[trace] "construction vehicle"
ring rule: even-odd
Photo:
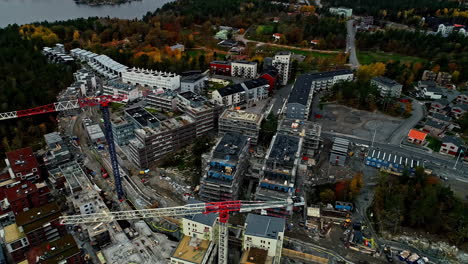
[[[183,206],[134,210],[76,215],[60,216],[60,223],[67,225],[75,225],[91,223],[99,223],[123,220],[129,220],[153,218],[164,217],[185,216],[189,215],[217,213],[219,216],[218,264],[228,264],[228,226],[227,224],[230,212],[249,212],[268,209],[298,206],[302,206],[304,203],[294,203],[291,198],[286,201],[233,201],[215,202],[188,204]]]
[[[77,99],[75,100],[55,102],[50,104],[29,109],[2,113],[0,113],[0,120],[5,120],[31,116],[42,114],[58,112],[94,106],[101,106],[104,126],[104,131],[106,139],[108,145],[109,155],[110,156],[116,191],[119,200],[124,201],[124,194],[122,186],[119,168],[111,126],[110,115],[108,105],[113,102],[121,102],[127,100],[127,95],[118,95],[107,95]]]

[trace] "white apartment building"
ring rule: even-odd
[[[255,62],[241,61],[233,61],[235,62],[231,62],[231,76],[238,77],[247,78],[251,79],[256,78],[257,74],[257,63]]]
[[[113,95],[124,94],[128,96],[128,101],[132,101],[138,98],[141,98],[143,95],[142,91],[135,85],[120,82],[117,78],[117,80],[113,80],[106,82],[108,83],[103,84],[103,94],[106,95]]]
[[[292,53],[288,51],[282,51],[275,54],[275,55],[272,62],[272,66],[277,69],[279,75],[278,75],[280,82],[282,85],[286,85],[289,79],[290,73],[291,71]]]
[[[351,17],[353,9],[349,8],[341,7],[331,7],[330,9],[329,7],[329,12],[332,14],[345,17]]]
[[[284,236],[285,224],[285,219],[275,217],[253,214],[248,214],[245,224],[243,244],[242,247],[244,252],[242,259],[247,258],[248,260],[249,251],[253,248],[266,251],[267,259],[266,263],[271,263],[275,264],[280,263],[282,249]]]
[[[142,69],[133,67],[135,68],[128,69],[122,73],[122,81],[131,84],[144,86],[156,89],[161,88],[171,90],[175,90],[179,88],[181,79],[180,76],[174,73],[165,72],[146,69]]]
[[[212,93],[212,100],[217,104],[228,106],[236,106],[246,104],[250,104],[268,97],[269,84],[267,80],[262,78],[251,80],[238,84],[228,86],[221,88],[217,90]]]

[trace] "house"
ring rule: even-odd
[[[282,249],[286,222],[285,219],[269,216],[260,215],[249,213],[247,216],[245,223],[244,236],[242,247],[243,251],[243,255],[240,263],[280,263]],[[260,262],[256,259],[252,262],[253,254],[255,251],[255,258],[262,256],[263,260]]]
[[[9,173],[12,179],[16,178],[22,181],[26,180],[31,181],[36,181],[40,179],[41,175],[39,167],[39,163],[34,155],[32,148],[28,147],[26,148],[20,149],[12,151],[6,153],[6,157],[5,162]]]
[[[407,141],[411,143],[420,145],[424,144],[427,135],[428,134],[415,129],[411,129],[408,134],[407,139]]]
[[[310,41],[311,45],[314,45],[315,46],[319,44],[319,40],[312,40]]]
[[[275,40],[276,41],[280,40],[282,36],[282,34],[278,33],[274,33],[272,36]]]
[[[456,98],[457,99],[455,99],[457,103],[461,103],[468,104],[468,91],[463,91],[465,92],[461,92]]]
[[[239,44],[237,41],[229,39],[225,40],[223,40],[218,43],[217,45],[223,47],[227,48],[231,48],[231,49]]]
[[[429,112],[433,113],[448,114],[447,107],[450,103],[447,99],[443,98],[432,102],[431,105]]]
[[[434,72],[429,70],[425,70],[423,73],[421,80],[424,81],[436,81],[437,75],[438,74]]]
[[[221,30],[216,33],[214,38],[220,40],[227,40],[228,38],[229,31],[225,29],[223,29]]]
[[[418,83],[418,87],[421,92],[422,96],[428,99],[435,99],[435,100],[443,98],[442,97],[442,90],[438,87],[436,83],[432,81],[419,81]]]
[[[456,104],[451,107],[451,113],[454,118],[458,119],[463,116],[466,111],[468,111],[468,104],[463,104],[463,103],[461,104]]]
[[[463,145],[463,141],[459,138],[454,136],[444,136],[446,137],[442,138],[442,144],[441,148],[439,152],[443,154],[454,156],[456,156],[458,152]]]
[[[329,12],[332,14],[345,17],[347,18],[352,16],[352,11],[354,11],[350,8],[342,7],[331,7],[330,9],[329,7]]]
[[[439,72],[436,79],[436,82],[441,85],[445,85],[450,83],[452,76],[450,73],[446,72]]]
[[[394,80],[388,78],[383,76],[379,76],[372,78],[371,83],[371,84],[376,85],[381,96],[389,96],[398,98],[401,96],[402,84],[399,83]]]
[[[439,123],[430,119],[428,119],[424,125],[422,130],[432,135],[432,136],[439,137],[444,131],[446,127],[447,126],[442,123]]]
[[[182,52],[183,52],[185,48],[183,44],[175,44],[177,45],[170,46],[171,51],[175,51],[178,50]]]
[[[427,117],[430,119],[431,119],[436,122],[441,123],[445,125],[446,125],[450,124],[452,119],[448,116],[444,114],[438,113],[433,113]]]

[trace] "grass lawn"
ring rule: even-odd
[[[442,143],[442,141],[436,138],[429,136],[427,136],[426,140],[427,140],[429,144],[426,146],[428,147],[434,151],[437,152],[440,150]]]
[[[422,58],[410,56],[407,56],[399,54],[380,52],[358,52],[357,55],[360,64],[368,64],[378,62],[386,62],[390,60],[398,61],[403,62],[425,62],[426,60]]]
[[[272,46],[262,45],[264,46],[259,47],[260,50],[265,53],[269,53],[274,54],[279,51],[289,51],[295,54],[296,54],[307,56],[318,57],[327,58],[334,57],[339,53],[324,53],[313,51],[308,51],[291,48],[284,48]]]

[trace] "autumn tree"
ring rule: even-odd
[[[320,197],[320,201],[324,203],[333,203],[335,200],[335,193],[330,189],[325,189],[324,191],[320,192],[319,197]]]
[[[380,76],[384,75],[386,70],[386,66],[385,64],[381,62],[376,62],[378,63],[367,64],[369,65],[363,65],[358,69],[357,76],[359,80],[363,81],[367,81],[373,78],[373,77]]]

